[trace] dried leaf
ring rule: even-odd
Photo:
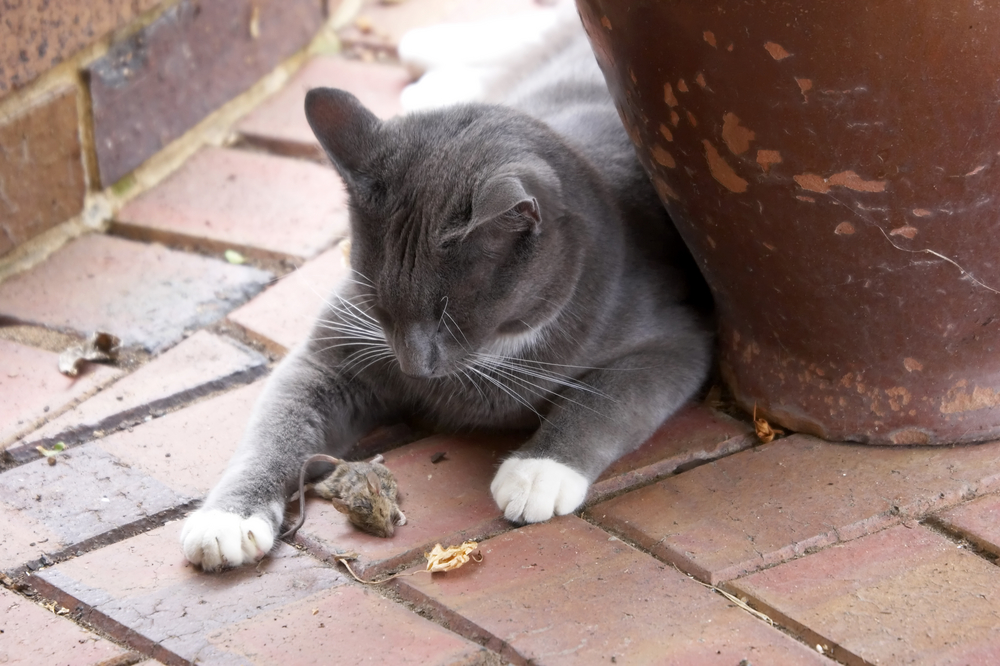
[[[472,559],[471,554],[479,547],[476,541],[468,541],[460,545],[443,548],[440,544],[436,544],[430,553],[424,553],[428,561],[426,571],[433,572],[446,572],[459,568]]]
[[[754,406],[753,420],[756,434],[761,443],[768,443],[774,440],[775,436],[785,434],[782,430],[773,428],[765,418],[756,418],[756,405]]]
[[[98,362],[112,362],[117,360],[121,342],[120,338],[105,332],[95,332],[84,343],[73,346],[63,351],[60,355],[58,364],[60,372],[69,376],[77,376],[85,361]]]
[[[245,264],[247,260],[242,254],[233,249],[229,249],[224,252],[224,257],[226,261],[232,264],[238,265]]]

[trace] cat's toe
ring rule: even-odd
[[[583,503],[589,484],[586,478],[571,468],[554,460],[541,458],[510,458],[501,465],[491,484],[491,491],[495,500],[508,520],[521,523],[529,523],[545,521],[556,515],[569,514]]]
[[[237,514],[215,509],[204,509],[195,512],[187,519],[181,534],[181,544],[186,559],[206,571],[215,571],[258,561],[269,552],[274,543],[274,531],[266,520],[258,516],[244,518]]]

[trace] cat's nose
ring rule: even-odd
[[[401,332],[401,344],[396,344],[396,355],[402,372],[408,376],[422,378],[436,376],[441,360],[441,351],[438,343],[437,326],[433,323],[417,323],[405,327]]]

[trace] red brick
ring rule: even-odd
[[[229,314],[228,319],[244,328],[252,337],[263,343],[273,351],[282,354],[305,340],[337,284],[348,274],[341,247],[337,246],[305,264],[295,272],[289,274],[245,305]]]
[[[245,90],[282,61],[306,45],[323,21],[321,5],[317,0],[234,0],[224,3],[181,0],[148,26],[112,46],[107,54],[88,66],[94,121],[95,144],[101,180],[105,186],[115,182],[234,96]],[[257,36],[251,26],[256,22]]]
[[[133,469],[148,475],[188,500],[201,497],[217,482],[241,439],[255,402],[263,386],[263,380],[200,402],[134,428],[132,432],[119,431],[92,444],[115,456]]]
[[[811,549],[851,539],[959,502],[965,496],[991,490],[1000,480],[1000,442],[955,448],[889,448],[829,443],[797,435],[704,465],[588,509],[594,520],[631,539],[660,558],[713,584],[798,556]]]
[[[0,256],[29,239],[74,216],[82,210],[86,188],[78,126],[76,87],[63,88],[14,117],[0,121],[0,204]],[[12,40],[4,39],[0,45],[0,52],[7,49]],[[0,67],[0,90],[4,76]]]
[[[308,90],[317,87],[330,87],[344,89],[358,97],[361,102],[381,118],[388,118],[402,113],[400,94],[411,78],[405,69],[395,65],[366,63],[335,57],[318,56],[309,61],[289,82],[281,91],[254,110],[238,124],[237,129],[249,143],[283,154],[320,159],[324,154],[306,120],[304,112],[304,96]]]
[[[157,352],[181,340],[184,332],[213,322],[257,292],[271,278],[268,273],[245,266],[237,266],[200,256],[170,250],[158,245],[150,246],[104,235],[89,235],[72,241],[37,266],[0,283],[0,312],[26,323],[85,333],[100,330],[118,335],[126,346],[135,345]]]
[[[833,648],[833,657],[848,663],[923,664],[991,664],[1000,662],[1000,634],[997,630],[997,610],[1000,606],[1000,569],[918,524],[911,528],[897,526],[736,581],[731,585],[810,643]]]
[[[996,555],[1000,556],[1000,495],[990,495],[959,506],[935,516],[935,520],[987,551]]]
[[[98,664],[126,654],[126,650],[76,625],[68,619],[57,615],[5,589],[0,586],[0,608],[4,609],[0,616],[0,664]]]
[[[33,585],[44,595],[71,609],[81,608],[83,620],[123,642],[166,663],[197,660],[201,663],[246,663],[212,645],[211,640],[234,625],[343,584],[345,577],[283,543],[258,568],[248,567],[209,575],[186,563],[179,547],[180,520],[165,526],[59,564],[32,576]]]
[[[669,419],[637,450],[613,463],[589,489],[586,504],[593,504],[631,487],[651,482],[674,472],[680,468],[728,455],[749,447],[756,441],[748,424],[738,422],[701,404],[690,403]]]
[[[0,448],[17,438],[18,434],[28,432],[43,422],[47,416],[57,414],[65,407],[87,396],[120,376],[121,370],[108,366],[89,363],[77,378],[67,377],[58,371],[58,354],[0,339]]]
[[[57,554],[113,530],[144,523],[150,518],[184,503],[184,499],[165,485],[135,469],[91,443],[59,454],[57,464],[49,466],[43,458],[0,473],[0,512],[14,527],[15,539],[5,539],[0,566],[9,569],[22,565],[44,553]]]
[[[395,586],[405,598],[419,604],[460,633],[477,636],[507,659],[521,663],[567,664],[650,663],[688,665],[715,664],[734,666],[744,659],[754,664],[825,664],[827,660],[674,570],[575,517],[566,516],[494,537],[479,546],[484,560],[444,574],[420,575],[399,579]]]
[[[356,569],[370,577],[419,558],[437,542],[459,543],[496,533],[510,527],[495,504],[489,490],[489,484],[501,457],[517,444],[513,439],[438,435],[385,453],[385,463],[397,478],[400,494],[400,507],[407,517],[406,525],[397,527],[392,538],[384,539],[363,533],[352,525],[325,500],[311,496],[306,505],[306,520],[296,539],[322,558],[347,551],[359,553]],[[434,465],[431,456],[444,451],[446,458]]]
[[[360,10],[359,18],[371,25],[371,31],[364,32],[358,28],[356,23],[341,31],[341,38],[346,46],[362,45],[370,47],[394,49],[402,35],[409,30],[445,22],[476,21],[493,17],[508,16],[527,11],[537,10],[540,6],[535,0],[409,0],[403,4],[393,3],[370,2]]]
[[[81,3],[70,0],[22,0],[4,6],[4,29],[8,38],[0,41],[0,96],[14,88],[21,87],[46,70],[71,56],[80,49],[96,41],[114,29],[124,25],[141,13],[155,6],[159,0],[108,0],[98,3]]]
[[[238,381],[255,377],[266,370],[266,360],[257,353],[205,331],[198,331],[192,336],[101,392],[26,436],[18,447],[32,449],[38,443],[48,444],[55,441],[78,442],[100,430],[116,429],[121,425],[136,422],[153,412],[171,408],[197,397],[218,390]]]
[[[193,246],[210,250],[236,249],[252,256],[310,258],[347,234],[346,196],[340,179],[332,169],[308,162],[246,151],[210,147],[199,152],[163,183],[132,200],[118,214],[113,232],[135,239]]]
[[[256,664],[376,663],[398,665],[469,664],[486,662],[488,651],[411,612],[371,591],[352,586],[341,586],[312,595],[210,634],[209,641],[220,652],[239,655]]]

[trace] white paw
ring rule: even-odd
[[[206,571],[213,571],[258,561],[270,551],[274,543],[274,533],[267,521],[257,515],[245,518],[230,512],[214,509],[202,509],[191,514],[186,520],[181,533],[181,544],[186,559]]]
[[[500,466],[491,484],[492,495],[508,521],[530,523],[545,521],[556,515],[568,514],[578,508],[584,501],[589,484],[586,478],[566,465],[550,459],[538,458],[510,458]]]

